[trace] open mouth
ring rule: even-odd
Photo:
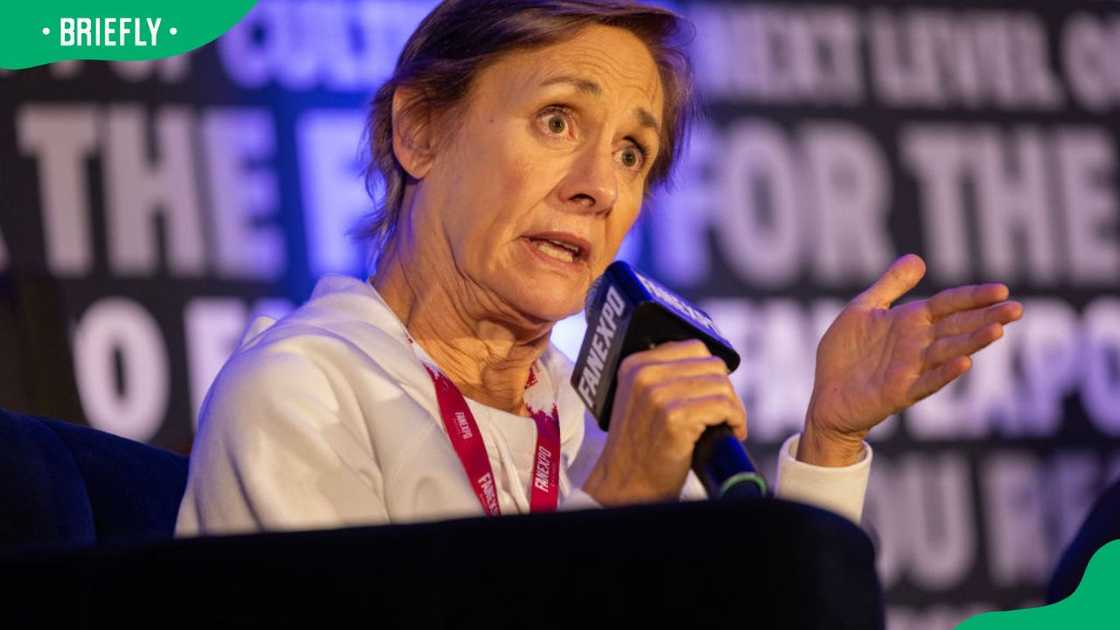
[[[589,245],[577,238],[569,235],[559,234],[539,234],[526,237],[530,246],[534,248],[545,257],[563,263],[571,264],[584,261],[589,256]]]
[[[579,248],[564,244],[556,241],[546,240],[530,239],[531,245],[547,256],[562,262],[572,263],[580,258],[580,252]]]

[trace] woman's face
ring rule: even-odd
[[[447,123],[453,134],[437,151],[429,171],[422,177],[413,204],[414,238],[443,241],[417,244],[419,253],[448,260],[426,260],[424,264],[445,267],[473,304],[495,315],[534,323],[553,322],[579,311],[592,281],[610,264],[640,209],[647,176],[658,151],[664,95],[658,71],[649,49],[628,30],[592,25],[567,41],[542,49],[511,53],[477,75],[464,110]]]

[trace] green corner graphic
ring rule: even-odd
[[[1088,564],[1081,582],[1075,592],[1064,600],[1048,606],[1014,611],[985,613],[969,619],[957,626],[957,630],[1008,630],[1099,629],[1120,627],[1120,607],[1117,602],[1117,586],[1120,582],[1120,539],[1106,544],[1095,553]]]
[[[205,45],[229,30],[256,4],[257,0],[221,0],[217,2],[200,2],[196,0],[35,0],[31,2],[9,2],[0,15],[0,69],[21,69],[64,60],[104,60],[123,61],[156,59],[180,54]]]

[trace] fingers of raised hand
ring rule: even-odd
[[[971,357],[965,356],[959,356],[923,373],[911,387],[910,394],[911,401],[916,402],[936,392],[946,385],[966,372],[972,365]]]
[[[855,302],[867,307],[876,308],[885,308],[915,287],[924,275],[926,268],[924,261],[916,255],[908,254],[896,260],[878,280],[856,298]]]
[[[988,284],[963,286],[945,290],[938,293],[928,300],[928,304],[932,318],[936,321],[958,312],[985,307],[1006,300],[1010,294],[1007,286],[999,283]]]
[[[958,357],[970,355],[982,349],[1003,336],[1003,325],[999,323],[991,323],[971,332],[939,338],[926,349],[926,366],[939,366]]]
[[[1017,320],[1022,316],[1023,310],[1022,305],[1017,302],[1002,302],[993,306],[958,312],[943,318],[935,324],[935,336],[939,338],[969,333],[991,324],[1007,324]]]

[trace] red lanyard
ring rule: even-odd
[[[496,516],[501,514],[497,493],[496,482],[478,426],[466,401],[457,386],[441,372],[424,364],[433,381],[443,421],[448,435],[484,511],[487,515]],[[551,414],[529,408],[537,427],[536,449],[533,460],[530,505],[530,512],[555,511],[558,504],[560,440],[558,411],[554,403]],[[535,381],[534,375],[530,374],[530,384]]]

